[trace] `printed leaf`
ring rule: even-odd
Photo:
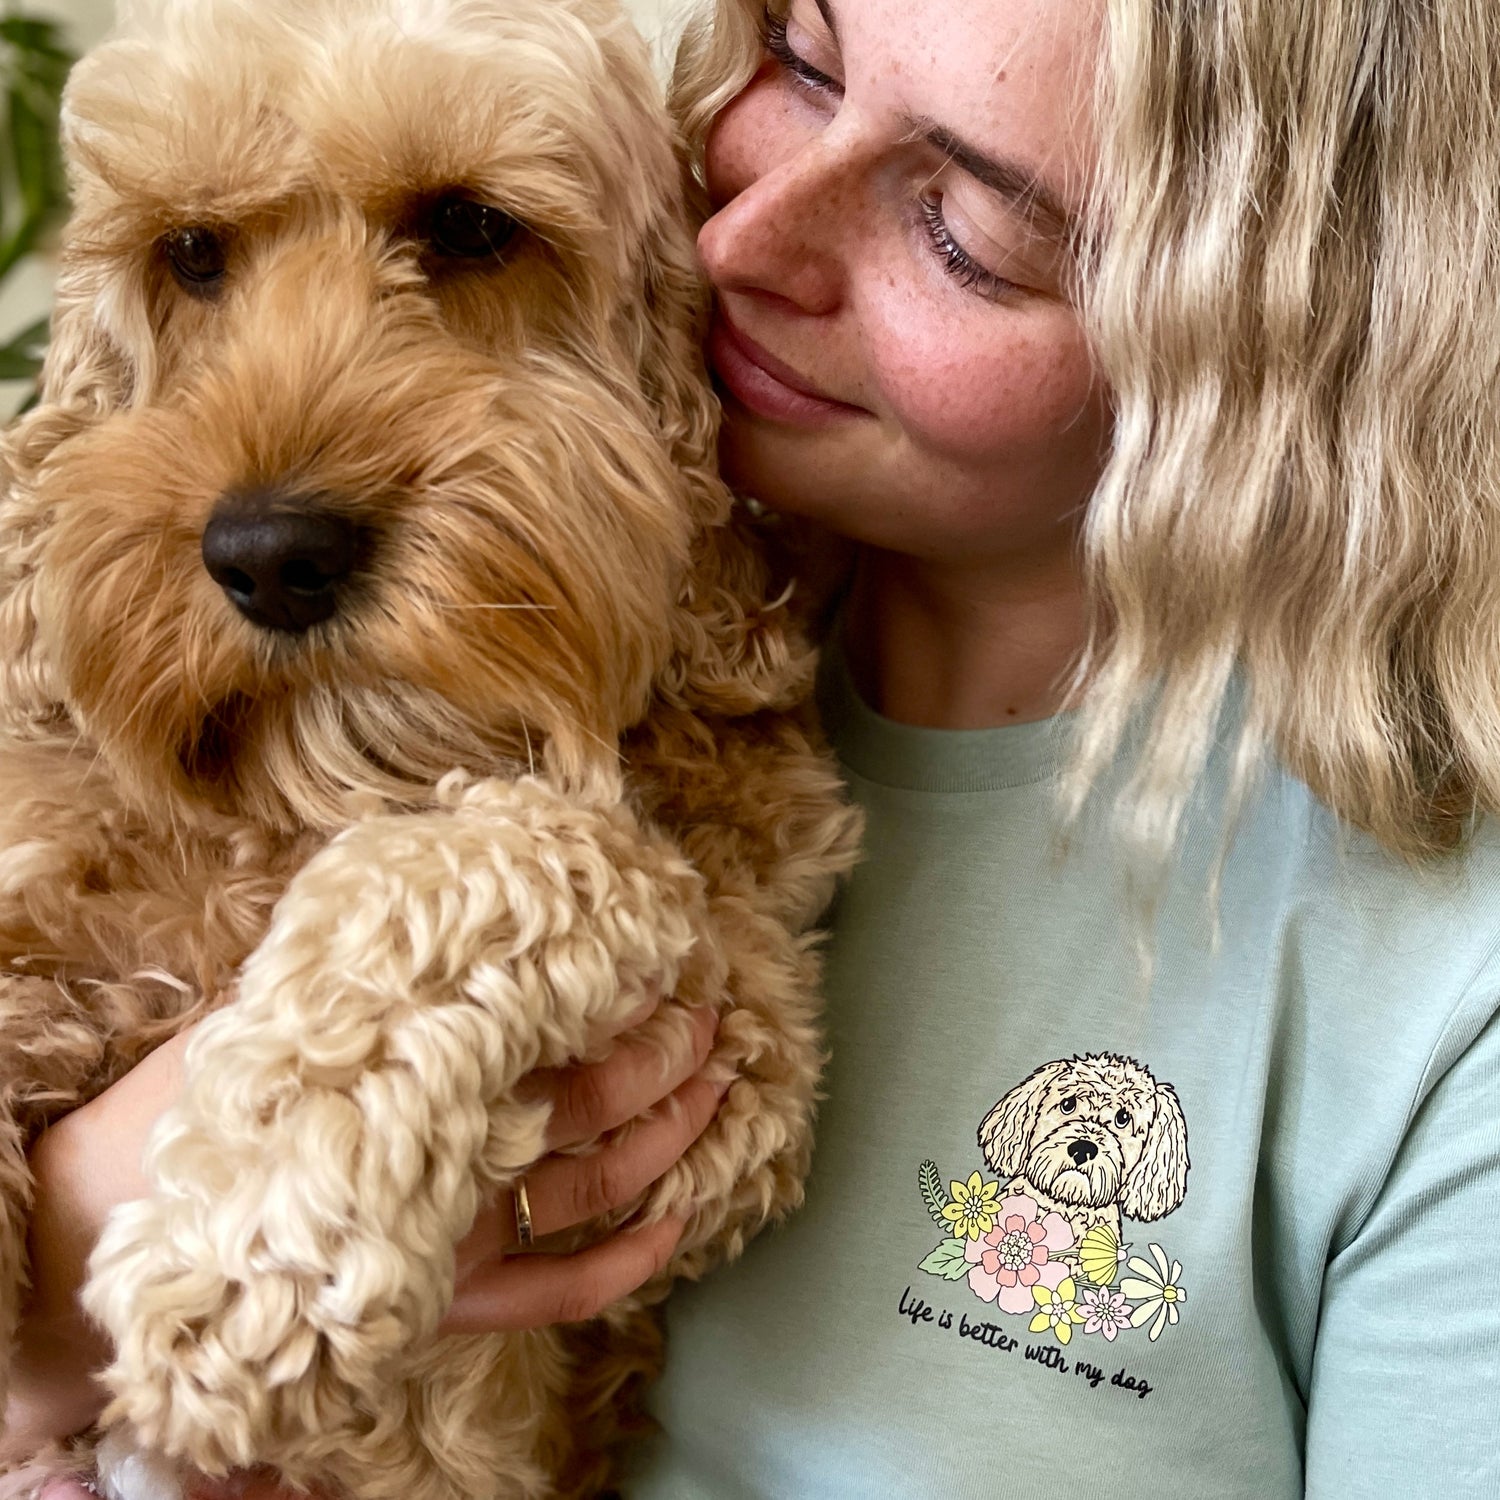
[[[940,1244],[920,1264],[919,1269],[950,1281],[956,1281],[964,1278],[971,1268],[964,1254],[964,1245],[962,1240],[949,1239]]]
[[[940,1227],[947,1226],[942,1211],[946,1201],[937,1167],[931,1160],[925,1160],[918,1169],[919,1186],[929,1214]]]

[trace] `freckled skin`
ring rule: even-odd
[[[1110,418],[1056,254],[1041,254],[1019,215],[924,141],[905,139],[908,115],[936,120],[985,155],[1025,163],[1076,207],[1093,158],[1086,108],[1098,30],[1093,0],[981,0],[958,9],[940,0],[833,0],[840,40],[834,42],[812,0],[793,0],[788,40],[796,54],[843,86],[842,93],[813,90],[770,62],[720,117],[709,143],[708,176],[715,213],[700,235],[700,252],[728,313],[739,327],[828,396],[867,409],[868,415],[810,430],[766,420],[730,401],[723,456],[736,482],[778,508],[810,516],[858,542],[932,562],[1021,561],[1043,587],[1074,572],[1077,518],[1099,475]],[[935,250],[921,212],[921,195],[938,187],[953,237],[989,270],[1023,284],[1023,290],[995,302],[958,283]],[[995,60],[976,68],[976,45]]]

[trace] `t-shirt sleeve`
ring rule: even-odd
[[[1306,1460],[1306,1500],[1388,1500],[1392,1495],[1443,1496],[1447,1500],[1491,1500],[1500,1495],[1500,1020],[1492,1011],[1477,1033],[1432,1087],[1416,1111],[1375,1204],[1352,1242],[1333,1258],[1326,1274],[1309,1397]]]

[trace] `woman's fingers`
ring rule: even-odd
[[[481,1265],[458,1292],[438,1331],[445,1334],[473,1334],[521,1330],[592,1319],[614,1302],[639,1289],[668,1265],[686,1222],[675,1216],[641,1228],[619,1232],[595,1245],[571,1255],[524,1255]]]
[[[602,1033],[605,1038],[613,1038],[643,1025],[658,1009],[662,1000],[662,988],[659,980],[651,980],[646,983],[646,997],[637,1010],[622,1018],[612,1026],[605,1025]]]
[[[534,1072],[529,1086],[552,1095],[553,1111],[548,1127],[547,1150],[553,1151],[590,1141],[644,1113],[700,1070],[712,1049],[718,1020],[712,1011],[700,1009],[690,1013],[689,1050],[664,1057],[659,1043],[626,1036],[618,1042],[608,1058],[595,1064]]]
[[[664,1099],[651,1115],[592,1150],[576,1155],[556,1155],[545,1158],[525,1176],[534,1232],[539,1237],[573,1227],[631,1203],[680,1159],[712,1120],[728,1083],[718,1085],[693,1077]]]
[[[605,1139],[598,1147],[580,1154],[547,1156],[525,1175],[534,1236],[540,1238],[575,1226],[632,1203],[682,1156],[712,1120],[729,1082],[715,1084],[694,1076],[631,1128]],[[514,1197],[508,1193],[480,1212],[457,1252],[458,1274],[463,1279],[476,1264],[517,1249]]]
[[[71,1476],[57,1476],[47,1480],[38,1491],[38,1500],[98,1500],[97,1494],[86,1486],[81,1479]]]

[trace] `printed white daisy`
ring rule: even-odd
[[[1167,1322],[1176,1325],[1178,1321],[1178,1305],[1186,1301],[1186,1292],[1178,1283],[1182,1268],[1177,1261],[1169,1263],[1160,1246],[1152,1242],[1148,1248],[1155,1266],[1139,1257],[1130,1257],[1127,1268],[1137,1273],[1137,1277],[1122,1278],[1119,1289],[1132,1299],[1140,1299],[1130,1317],[1131,1326],[1139,1328],[1155,1316],[1148,1338],[1155,1342]]]

